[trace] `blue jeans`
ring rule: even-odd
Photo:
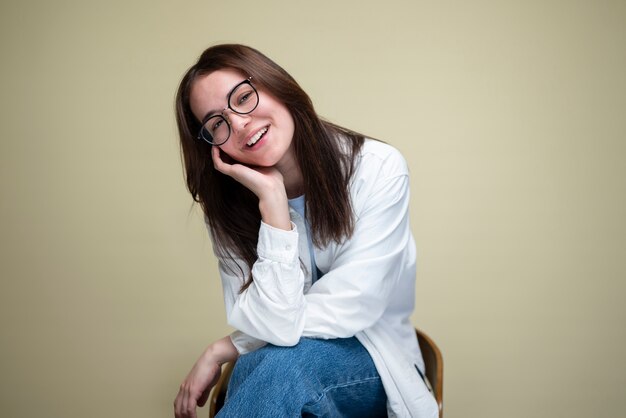
[[[295,347],[281,347],[268,345],[254,352],[243,355],[238,359],[229,383],[225,405],[218,414],[218,418],[237,417],[251,418],[256,417],[288,418],[299,417],[386,417],[386,396],[378,373],[369,354],[355,337],[344,339],[322,340],[318,339],[302,338]]]

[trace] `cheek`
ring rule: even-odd
[[[236,162],[237,156],[237,150],[229,142],[219,147],[221,148],[220,149],[220,154],[223,162],[227,163],[232,164]]]
[[[280,118],[281,124],[286,133],[291,137],[293,136],[294,130],[294,121],[290,113],[285,109],[280,112]]]

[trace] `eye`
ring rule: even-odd
[[[217,118],[216,122],[213,124],[211,129],[214,131],[218,129],[222,124],[223,123],[223,119],[219,118]]]
[[[238,104],[241,105],[248,101],[251,95],[251,92],[246,92],[240,96],[238,100]]]

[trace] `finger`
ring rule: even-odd
[[[247,187],[243,182],[247,175],[249,178],[251,169],[239,163],[235,162],[231,163],[223,159],[219,148],[214,146],[212,150],[212,154],[213,158],[214,166],[216,170],[226,175],[231,177],[237,181],[243,184]],[[225,155],[227,158],[228,156],[226,153]]]
[[[196,401],[195,397],[192,392],[189,392],[189,393],[186,400],[185,412],[189,418],[196,418]]]
[[[189,394],[189,390],[185,387],[183,391],[183,396],[181,402],[181,417],[188,417],[187,405],[187,401]]]
[[[213,146],[211,151],[212,153],[213,160],[214,166],[218,171],[223,172],[225,164],[221,158],[220,151],[219,147],[215,146]]]
[[[181,414],[182,398],[183,392],[182,385],[181,387],[174,402],[175,416],[175,418],[181,418]]]

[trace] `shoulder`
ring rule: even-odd
[[[399,151],[391,145],[371,139],[366,139],[358,155],[350,185],[350,192],[355,213],[360,214],[363,209],[381,201],[394,201],[408,196],[409,178],[408,166],[405,159]]]
[[[383,142],[366,138],[360,151],[355,173],[356,177],[367,178],[387,178],[405,175],[409,175],[408,166],[405,159],[397,149],[390,145]]]

